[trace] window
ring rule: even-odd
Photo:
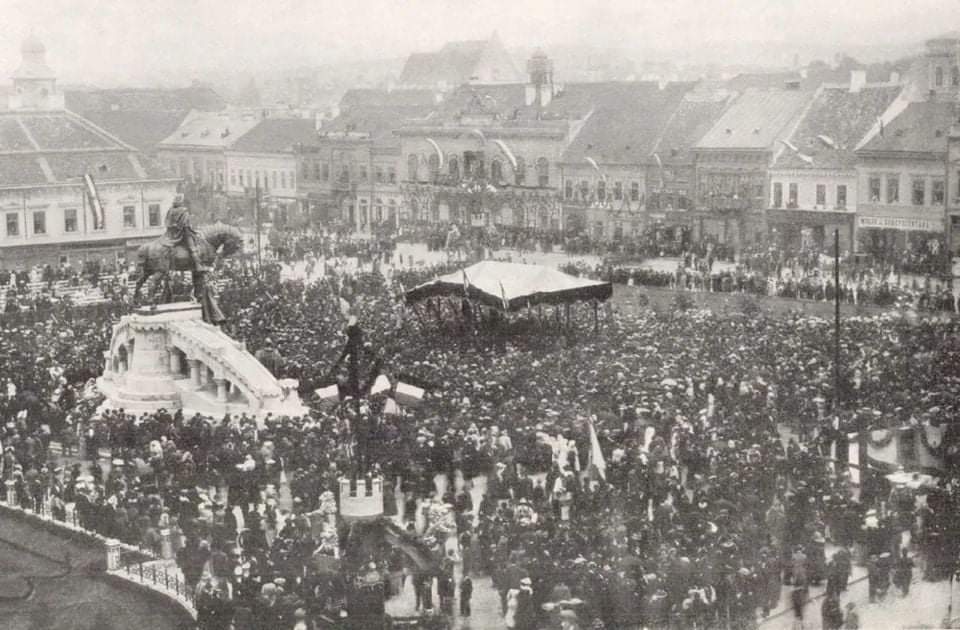
[[[938,88],[943,86],[943,71],[942,67],[938,66],[935,69],[935,84]]]
[[[782,183],[778,182],[773,184],[773,193],[772,206],[775,208],[781,208],[783,200],[782,187]]]
[[[330,169],[328,163],[323,163],[321,167],[321,180],[325,182],[329,180],[330,176]]]
[[[889,175],[887,178],[887,203],[899,203],[899,175]]]
[[[428,167],[429,171],[430,181],[434,181],[438,178],[440,165],[439,161],[439,157],[436,153],[432,153],[428,159]]]
[[[581,180],[580,185],[580,199],[584,200],[588,199],[589,195],[589,182],[586,180]]]
[[[136,212],[134,206],[124,206],[122,210],[123,222],[123,228],[136,228]]]
[[[597,196],[598,200],[602,202],[606,200],[606,182],[602,179],[597,182]]]
[[[396,182],[396,170],[395,166],[387,166],[387,181],[392,184]]]
[[[838,185],[836,191],[836,207],[841,209],[845,209],[847,204],[847,185]]]
[[[6,213],[6,233],[8,237],[19,236],[19,219],[17,213]]]
[[[301,169],[303,179],[309,179],[310,175],[310,163],[305,160],[302,163],[302,167]],[[313,167],[317,168],[316,162]],[[317,178],[319,175],[319,171],[317,171]]]
[[[549,164],[546,158],[542,157],[537,159],[536,166],[538,181],[538,186],[544,188],[549,186]]]
[[[790,183],[788,186],[788,208],[796,208],[798,203],[798,185],[795,183]]]
[[[498,183],[502,181],[503,179],[502,165],[499,159],[493,159],[491,162],[491,178],[494,182]]]
[[[881,178],[878,176],[871,176],[869,179],[870,202],[875,203],[879,203],[881,200]]]
[[[826,184],[816,184],[816,205],[823,208],[826,204]]]
[[[236,173],[235,169],[230,169],[230,184],[235,186],[237,182]]]
[[[78,224],[77,219],[77,209],[64,209],[64,233],[73,233],[77,231]]]
[[[418,165],[419,163],[418,156],[414,154],[409,154],[407,159],[408,181],[417,181],[418,177]]]
[[[522,185],[525,183],[526,171],[526,165],[524,159],[521,157],[517,157],[516,160],[517,163],[515,177],[515,183],[518,185]]]
[[[569,200],[573,198],[573,184],[572,180],[567,179],[569,180],[565,180],[564,189],[564,197]]]
[[[339,178],[340,183],[344,184],[349,183],[350,179],[350,169],[348,165],[345,164],[341,166],[341,170]]]
[[[148,227],[157,227],[161,225],[161,215],[160,204],[153,203],[148,205]]]
[[[252,187],[254,186],[254,182],[251,171],[248,168],[245,172],[246,185]]]
[[[366,165],[359,165],[359,180],[362,182],[366,182],[368,179],[368,170]]]
[[[622,200],[623,195],[622,192],[622,182],[618,181],[614,182],[613,189],[613,193],[614,199],[618,201]]]
[[[313,178],[318,181],[325,180],[326,178],[321,176],[323,171],[320,162],[313,162]],[[305,179],[308,176],[306,170],[303,175]],[[328,165],[324,164],[322,165],[324,168]]]
[[[631,201],[638,202],[640,199],[640,187],[639,182],[633,181],[635,182],[631,182],[630,195]]]
[[[914,178],[912,182],[912,204],[915,206],[923,206],[925,202],[926,183],[924,178]]]
[[[383,203],[381,198],[376,198],[374,208],[374,221],[377,223],[382,223],[383,219]]]
[[[287,172],[285,171],[281,171],[280,174],[280,180],[281,188],[286,189],[287,187]]]
[[[288,171],[288,175],[289,187],[292,189],[296,188],[296,170]]]
[[[278,184],[278,175],[277,171],[273,171],[272,174],[272,182],[271,187],[275,189],[277,188]]]
[[[35,211],[33,214],[33,234],[46,234],[46,230],[45,211]]]
[[[454,180],[459,180],[460,176],[459,162],[456,155],[450,155],[448,159],[448,173],[450,177]]]
[[[951,82],[953,86],[960,86],[960,67],[954,65],[951,69]]]
[[[945,198],[945,182],[941,179],[935,179],[932,181],[931,200],[931,205],[940,205],[944,204]]]

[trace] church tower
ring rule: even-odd
[[[46,49],[43,43],[31,34],[24,41],[21,47],[21,64],[12,76],[14,90],[9,99],[9,108],[15,110],[57,110],[65,108],[63,94],[57,91],[55,72],[46,65]]]

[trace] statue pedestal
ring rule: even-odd
[[[261,418],[268,413],[276,415],[304,415],[308,411],[298,398],[296,381],[278,382],[267,369],[246,350],[245,345],[230,338],[218,328],[203,321],[200,305],[192,301],[139,308],[115,325],[109,349],[105,354],[106,365],[103,376],[96,383],[106,398],[105,408],[121,408],[132,413],[154,412],[162,408],[219,417],[225,414],[242,414]]]
[[[376,476],[354,479],[344,477],[339,479],[340,487],[340,502],[339,509],[341,517],[348,522],[374,520],[379,518],[384,514],[383,497],[383,477]]]

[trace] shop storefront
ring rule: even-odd
[[[770,241],[779,248],[785,250],[809,249],[832,253],[834,245],[834,231],[839,230],[841,250],[852,251],[855,247],[854,237],[856,229],[854,213],[814,210],[796,210],[772,209],[767,212],[767,221]]]

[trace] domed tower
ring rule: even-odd
[[[56,75],[53,70],[48,67],[46,61],[46,49],[43,43],[31,34],[24,41],[21,47],[21,64],[12,76],[14,92],[10,97],[9,109],[47,110],[63,108],[63,96],[57,91],[56,80]]]

